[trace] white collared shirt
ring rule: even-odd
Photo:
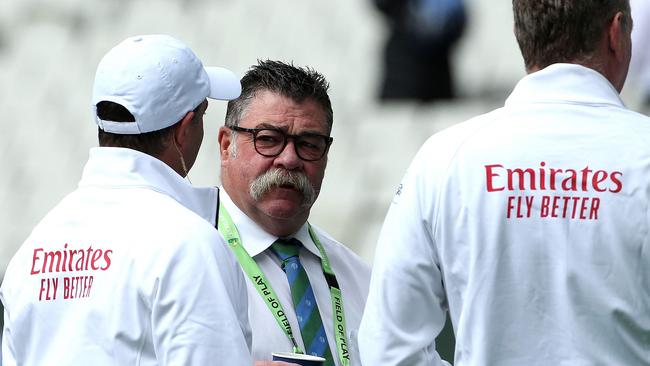
[[[93,148],[78,188],[67,196],[39,223],[10,262],[0,293],[5,309],[3,348],[3,365],[206,365],[218,360],[222,364],[251,366],[250,340],[244,279],[232,254],[211,224],[183,205],[193,206],[196,210],[215,193],[213,189],[195,189],[164,163],[150,156],[130,149],[110,148]]]
[[[360,365],[356,343],[357,333],[367,295],[370,273],[369,267],[353,252],[333,239],[323,231],[312,225],[328,256],[342,293],[352,366]],[[280,266],[280,260],[270,250],[270,246],[279,238],[269,234],[241,211],[232,201],[223,188],[220,188],[220,199],[236,226],[243,245],[247,251],[254,259],[271,284],[285,310],[292,329],[300,346],[304,349],[286,275]],[[248,279],[249,318],[253,334],[253,359],[258,360],[270,360],[272,352],[292,352],[292,345],[287,336],[279,326],[265,303]],[[310,280],[325,329],[331,351],[337,365],[341,365],[338,355],[333,329],[332,306],[330,292],[324,277],[320,259],[320,252],[310,237],[306,223],[293,237],[301,241],[304,247],[300,253],[300,260]]]
[[[360,331],[361,356],[365,365],[442,365],[433,343],[445,323],[445,310],[449,309],[456,336],[455,365],[543,366],[552,365],[648,365],[650,361],[650,140],[650,119],[625,108],[613,86],[599,73],[579,65],[556,64],[522,78],[502,108],[454,126],[431,137],[420,150],[408,170],[393,201],[380,234],[368,301]]]

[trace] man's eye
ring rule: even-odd
[[[258,142],[260,142],[270,144],[280,143],[282,142],[282,138],[280,135],[264,133],[259,133],[256,138]]]
[[[318,145],[314,143],[309,141],[304,140],[300,142],[300,146],[304,148],[313,149],[318,149]]]

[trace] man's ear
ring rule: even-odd
[[[220,158],[222,162],[227,161],[231,157],[230,150],[231,146],[234,142],[232,139],[232,131],[225,126],[219,128],[218,134],[218,138],[220,153]]]
[[[628,38],[629,38],[632,24],[627,15],[622,12],[617,12],[609,24],[607,38],[610,52],[612,52],[617,61],[624,62],[627,56]]]
[[[195,114],[193,111],[189,111],[181,120],[177,125],[177,126],[174,130],[173,135],[174,141],[178,147],[182,148],[186,139],[188,133],[188,129],[193,120]]]

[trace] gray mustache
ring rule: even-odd
[[[250,193],[254,200],[259,200],[273,188],[283,186],[290,186],[298,190],[303,196],[302,206],[310,206],[313,202],[315,198],[315,191],[305,174],[301,172],[294,172],[282,169],[274,169],[266,172],[258,177],[251,183],[250,189]]]

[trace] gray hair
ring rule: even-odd
[[[303,68],[278,61],[265,60],[267,61],[258,61],[258,64],[251,67],[241,80],[242,90],[240,97],[234,100],[229,101],[225,119],[225,126],[238,126],[246,111],[251,101],[255,96],[257,92],[267,90],[287,97],[297,102],[301,102],[308,99],[314,100],[322,107],[330,132],[333,124],[333,113],[330,99],[328,94],[329,84],[323,75],[310,68]]]

